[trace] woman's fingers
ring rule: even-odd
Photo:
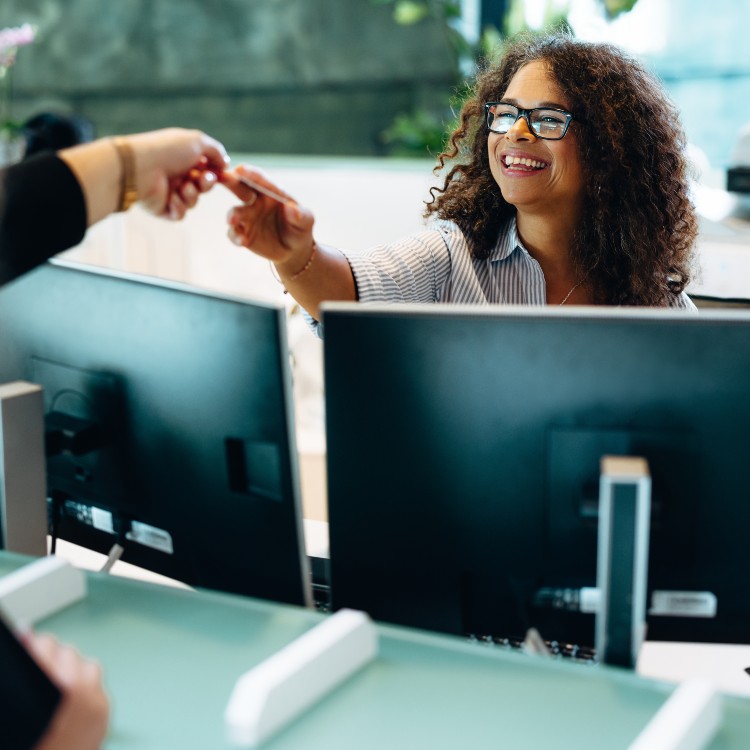
[[[261,196],[282,204],[290,202],[295,202],[293,197],[273,183],[262,170],[246,165],[240,165],[232,171],[223,172],[220,176],[220,182],[245,203],[254,198]]]

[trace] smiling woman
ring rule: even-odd
[[[660,84],[640,64],[614,46],[581,42],[564,33],[522,37],[508,46],[498,62],[483,68],[435,170],[444,176],[426,206],[425,217],[433,221],[423,232],[357,254],[319,245],[313,238],[313,214],[291,200],[282,205],[241,183],[242,176],[261,181],[265,188],[279,190],[267,177],[247,166],[225,180],[244,203],[229,213],[231,239],[274,262],[281,281],[315,322],[324,300],[473,303],[646,305],[696,309],[683,290],[689,280],[697,222],[689,196],[685,140],[677,113]]]
[[[678,305],[687,301],[682,293],[690,277],[697,222],[689,196],[685,140],[679,116],[660,83],[630,56],[612,45],[581,42],[563,34],[540,37],[522,37],[508,47],[496,65],[486,67],[478,77],[473,97],[465,104],[460,125],[451,137],[451,148],[441,156],[441,163],[456,160],[428,212],[457,221],[468,236],[474,257],[489,257],[494,240],[514,223],[529,252],[543,264],[546,256],[565,263],[573,277],[584,281],[573,299],[619,305]],[[549,139],[528,115],[498,124],[495,108],[486,106],[489,101],[530,108],[544,107],[565,110],[568,128],[557,126],[555,139]],[[522,182],[518,168],[508,165],[519,157],[545,162],[549,165]]]

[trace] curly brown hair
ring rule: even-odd
[[[572,262],[578,274],[588,280],[597,304],[662,306],[684,290],[690,278],[693,247],[697,232],[697,220],[689,194],[689,168],[685,153],[686,140],[676,107],[672,104],[659,81],[637,61],[613,45],[583,42],[562,31],[544,35],[523,35],[510,42],[497,64],[483,63],[470,96],[462,107],[459,121],[437,163],[436,174],[450,162],[442,187],[434,187],[424,215],[453,220],[464,231],[475,258],[486,258],[503,230],[515,215],[516,208],[504,200],[489,168],[488,139],[485,127],[484,102],[501,100],[517,70],[531,61],[542,60],[570,102],[580,157],[586,173],[584,204],[588,207],[574,237]]]

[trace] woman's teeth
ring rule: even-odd
[[[519,165],[535,169],[541,169],[547,166],[546,162],[537,161],[526,157],[510,156],[505,156],[505,162],[506,166],[510,166]]]

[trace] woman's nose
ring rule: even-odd
[[[514,142],[528,140],[537,140],[537,137],[529,127],[526,118],[522,116],[520,116],[506,134],[506,138]]]

